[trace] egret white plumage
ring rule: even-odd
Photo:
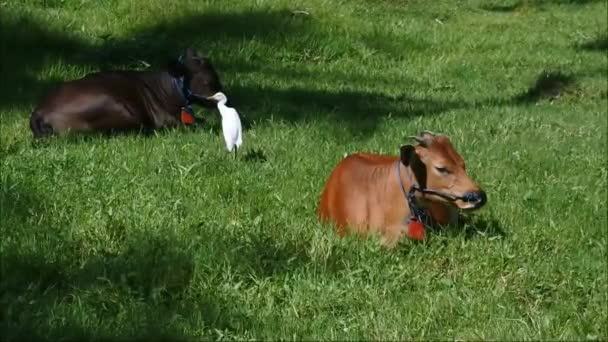
[[[216,101],[218,109],[222,118],[222,130],[227,149],[231,153],[234,148],[236,158],[237,149],[242,145],[242,125],[237,111],[233,108],[226,106],[227,98],[223,92],[218,92],[212,96],[208,97],[208,99]]]

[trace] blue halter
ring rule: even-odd
[[[189,107],[191,102],[190,100],[192,93],[188,87],[186,85],[184,81],[184,77],[183,76],[178,78],[173,78],[173,82],[176,88],[180,90],[186,102],[186,103],[185,107]]]

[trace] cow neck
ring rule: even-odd
[[[410,187],[408,191],[406,191],[401,174],[401,160],[398,160],[396,164],[398,180],[402,191],[410,209],[410,216],[405,218],[406,223],[413,219],[417,220],[422,223],[425,224],[428,220],[427,210],[423,207],[416,204],[415,193],[419,190],[419,186],[414,183],[414,178],[412,177],[410,168],[404,165],[405,169],[406,176]]]

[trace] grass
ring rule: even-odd
[[[167,340],[220,339],[351,340],[444,339],[543,340],[607,340],[607,154],[608,58],[605,47],[608,4],[604,1],[323,1],[230,1],[24,0],[0,2],[0,179],[1,223],[0,337],[4,340],[42,339]],[[466,227],[434,231],[423,244],[406,241],[390,252],[380,248],[377,239],[338,238],[330,227],[319,224],[315,214],[319,194],[330,171],[345,153],[357,151],[397,154],[404,137],[425,129],[448,134],[465,159],[470,174],[488,191],[489,203]],[[219,69],[227,94],[246,122],[245,151],[236,162],[225,152],[217,129],[218,113],[197,109],[210,123],[198,130],[182,129],[163,131],[152,137],[129,135],[107,138],[56,138],[33,144],[26,120],[34,105],[54,83],[100,69],[156,67],[190,45],[209,55]]]

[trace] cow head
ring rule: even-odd
[[[472,210],[480,208],[486,203],[487,199],[485,192],[467,175],[463,158],[455,150],[447,136],[424,132],[417,136],[412,138],[418,143],[414,145],[405,145],[401,147],[401,162],[412,170],[419,185],[423,190],[422,199],[430,201],[447,203],[465,210]]]
[[[213,109],[216,105],[215,101],[211,101],[206,98],[222,90],[222,86],[218,75],[209,58],[202,56],[198,52],[191,48],[187,48],[184,54],[178,60],[170,62],[169,71],[174,77],[183,77],[186,85],[192,94],[190,100],[194,103]]]

